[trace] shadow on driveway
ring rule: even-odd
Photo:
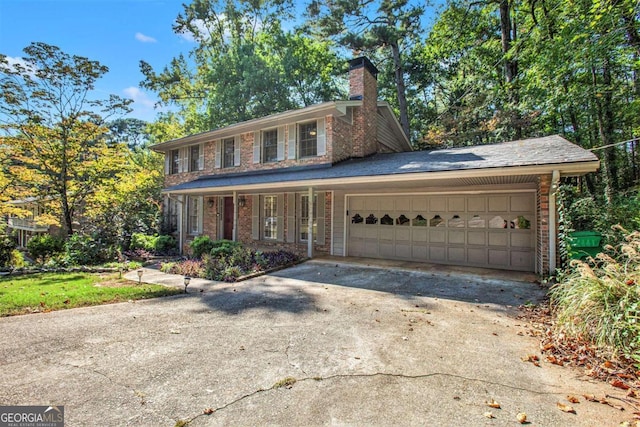
[[[546,289],[535,283],[493,278],[472,274],[414,271],[399,269],[371,267],[322,261],[309,261],[297,266],[270,274],[271,277],[297,280],[390,293],[409,300],[419,297],[427,297],[447,299],[480,304],[496,304],[508,306],[516,306],[528,303],[537,303],[545,299]]]

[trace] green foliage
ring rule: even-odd
[[[239,242],[227,240],[222,239],[217,241],[213,242],[212,246],[208,253],[214,258],[220,258],[230,256],[238,249],[242,247],[242,244]]]
[[[174,237],[169,235],[160,235],[155,238],[154,247],[154,252],[157,254],[171,254],[177,252],[177,243]]]
[[[176,274],[184,276],[193,277],[204,277],[204,272],[205,270],[203,261],[194,259],[178,262],[163,263],[161,266],[161,271],[170,274]]]
[[[0,238],[0,268],[6,268],[14,266],[12,265],[13,252],[16,247],[16,243],[11,237],[3,234]]]
[[[137,249],[143,249],[147,251],[154,251],[155,247],[156,236],[148,235],[141,233],[133,233],[131,237],[130,249],[134,250]]]
[[[24,257],[23,253],[16,249],[14,249],[11,253],[10,258],[10,262],[9,264],[11,268],[22,268],[26,266],[27,265]]]
[[[65,244],[65,248],[66,252],[64,258],[64,263],[68,265],[97,265],[109,259],[108,248],[106,248],[96,239],[93,236],[84,234],[74,234],[68,238]]]
[[[27,249],[32,258],[38,260],[44,264],[47,260],[60,254],[65,250],[65,244],[64,239],[48,234],[42,234],[44,235],[33,236],[27,243]]]
[[[575,260],[571,262],[571,266],[560,278],[560,282],[553,287],[550,292],[551,301],[557,320],[559,331],[578,338],[588,339],[601,348],[613,353],[621,354],[640,363],[640,232],[625,233],[624,241],[615,248],[609,247],[609,254],[601,254],[590,264]]]
[[[194,238],[190,245],[192,258],[200,259],[204,254],[208,254],[215,245],[215,243],[209,236],[205,235],[201,235]]]

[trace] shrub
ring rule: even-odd
[[[47,234],[32,237],[27,243],[27,249],[32,257],[36,260],[38,260],[42,263],[44,263],[49,259],[58,254],[62,253],[65,249],[65,243],[63,239]]]
[[[151,235],[146,235],[142,233],[133,233],[131,236],[130,250],[143,249],[146,251],[150,252],[155,250],[155,243],[156,237]]]
[[[608,254],[602,253],[588,263],[575,260],[571,262],[571,267],[560,276],[560,282],[550,290],[551,303],[557,318],[559,331],[573,337],[586,339],[613,354],[621,354],[640,363],[640,275],[640,231],[626,234],[624,242],[615,247],[606,247]]]
[[[5,235],[0,237],[0,267],[7,268],[12,266],[11,262],[12,260],[12,254],[16,247],[15,241],[9,236]]]
[[[271,252],[266,252],[261,254],[262,264],[264,269],[270,269],[286,265],[290,265],[299,261],[300,257],[294,253],[288,251],[282,250]]]
[[[242,247],[241,243],[235,241],[225,240],[224,239],[213,242],[212,247],[208,253],[215,258],[221,258],[229,256],[233,254],[235,250]]]
[[[166,263],[161,267],[161,271],[171,274],[175,274],[192,277],[203,277],[205,269],[202,260],[195,260],[187,260],[177,263]]]
[[[10,262],[9,266],[12,268],[20,268],[25,267],[26,263],[24,257],[24,255],[19,250],[15,249],[11,252],[10,258]]]
[[[190,246],[192,253],[193,258],[202,258],[203,254],[208,254],[215,245],[213,240],[207,235],[201,235],[203,236],[198,236],[194,238]]]
[[[156,254],[161,255],[168,255],[176,253],[177,249],[177,243],[174,237],[169,235],[160,235],[155,238],[153,249]]]
[[[94,265],[99,264],[106,260],[106,253],[100,242],[96,240],[93,236],[85,234],[72,234],[67,240],[65,244],[66,253],[64,262],[68,265]]]

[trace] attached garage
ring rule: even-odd
[[[347,195],[347,255],[352,256],[427,262],[527,271],[535,271],[536,228],[536,191],[523,191],[506,193],[458,194],[376,195]]]

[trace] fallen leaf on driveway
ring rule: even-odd
[[[557,408],[566,413],[571,413],[576,414],[576,412],[574,408],[572,406],[564,404],[560,402],[558,402],[557,404]]]
[[[523,424],[527,422],[527,414],[525,413],[518,413],[516,417],[517,421]]]
[[[488,405],[487,406],[497,409],[500,409],[501,407],[499,403],[497,402],[492,398],[490,401],[484,402]]]
[[[211,408],[206,408],[203,412],[205,415],[209,415],[213,413],[214,411],[215,413],[215,410]]]
[[[579,399],[577,397],[570,395],[568,397],[567,395],[567,400],[572,403],[575,403],[573,404],[579,403]]]
[[[553,355],[549,355],[548,357],[547,355],[547,361],[548,361],[553,364],[560,365],[558,366],[562,366],[564,365],[563,361],[558,359],[558,358]]]
[[[610,384],[614,387],[616,387],[624,390],[628,390],[630,387],[622,381],[617,379],[615,379],[610,382]]]
[[[527,357],[523,357],[522,360],[522,361],[526,362],[530,362],[534,364],[535,366],[540,367],[539,361],[539,357],[536,355],[528,355]]]
[[[485,416],[487,418],[491,419],[496,418],[493,414],[492,412],[486,412],[482,415]]]

